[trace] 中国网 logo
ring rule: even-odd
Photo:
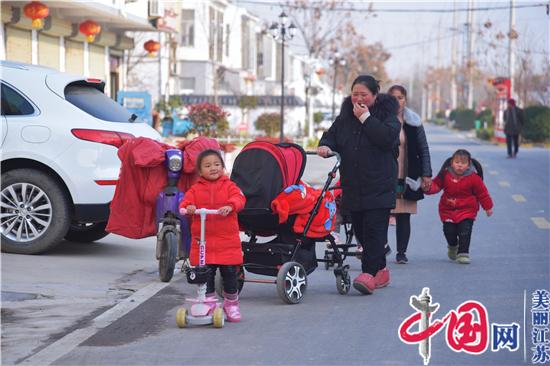
[[[416,311],[404,320],[399,326],[398,334],[402,342],[409,344],[418,344],[419,353],[423,360],[424,365],[428,365],[431,354],[430,348],[431,338],[445,328],[445,336],[448,347],[455,352],[464,352],[475,355],[485,352],[490,345],[491,351],[495,352],[505,349],[511,352],[519,350],[519,335],[520,325],[514,322],[506,324],[489,323],[489,315],[484,305],[477,301],[472,300],[466,301],[436,320],[433,316],[439,308],[439,303],[433,303],[429,288],[425,287],[418,296],[411,296],[409,304]],[[549,353],[548,338],[545,331],[539,330],[533,324],[533,340],[535,340],[535,328],[539,343],[532,350],[536,353],[531,360],[534,363],[544,363],[550,359]],[[545,324],[547,332],[549,308],[548,291],[546,291],[546,301],[542,295],[538,295],[537,311],[546,311],[546,315],[538,314],[536,318],[540,326]],[[412,329],[418,324],[417,331]]]

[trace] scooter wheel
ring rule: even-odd
[[[213,320],[213,326],[216,328],[222,328],[224,325],[224,314],[223,309],[218,307],[213,312],[212,318]]]
[[[187,320],[186,318],[187,314],[187,310],[186,309],[182,307],[177,310],[176,319],[177,326],[180,328],[185,328],[187,324]]]

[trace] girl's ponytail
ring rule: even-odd
[[[442,165],[440,170],[438,174],[437,173],[437,177],[439,177],[439,179],[443,180],[444,178],[445,171],[451,166],[451,164],[453,157],[448,157]]]

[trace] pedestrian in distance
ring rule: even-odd
[[[480,203],[489,218],[493,213],[493,202],[487,189],[482,179],[483,175],[482,168],[478,161],[473,159],[467,150],[459,149],[449,158],[443,164],[437,176],[432,182],[427,194],[435,194],[442,190],[443,192],[439,204],[439,213],[443,226],[443,230],[448,246],[448,258],[462,264],[470,264],[469,250],[473,224],[479,210]]]
[[[351,87],[351,95],[344,99],[338,116],[331,126],[322,136],[317,151],[318,155],[326,157],[334,150],[341,155],[340,173],[342,192],[342,207],[350,213],[355,236],[364,247],[361,260],[362,273],[353,280],[354,288],[364,294],[372,294],[376,288],[387,286],[391,279],[384,252],[384,246],[387,241],[388,222],[391,209],[395,207],[395,188],[397,177],[397,159],[400,125],[397,115],[399,107],[396,98],[380,92],[379,82],[370,75],[361,75],[354,80]]]
[[[387,92],[396,98],[399,104],[398,118],[401,124],[398,164],[398,177],[396,191],[397,195],[396,206],[391,212],[395,217],[396,235],[396,262],[403,265],[409,261],[406,254],[410,237],[411,227],[410,220],[412,214],[417,214],[417,201],[424,199],[423,192],[430,187],[432,174],[429,148],[425,132],[421,122],[421,118],[413,111],[407,107],[407,91],[402,85],[393,85]],[[415,182],[420,181],[420,187],[411,187],[406,184],[406,178]]]
[[[205,227],[206,253],[206,264],[210,269],[210,273],[207,283],[206,298],[214,311],[216,298],[215,287],[215,278],[216,270],[219,269],[222,276],[224,301],[223,308],[229,322],[238,322],[242,319],[239,306],[237,273],[239,265],[243,264],[243,257],[238,225],[237,212],[244,207],[246,199],[240,189],[224,173],[225,166],[220,151],[208,149],[200,153],[197,159],[197,165],[200,175],[199,179],[185,194],[184,198],[180,204],[180,211],[184,210],[189,215],[193,215],[197,208],[218,209],[219,215],[208,215]],[[192,241],[190,253],[190,265],[199,265],[199,255],[200,221],[192,217],[191,230]]]
[[[504,132],[506,137],[507,151],[507,158],[516,158],[519,148],[520,135],[524,124],[524,117],[523,110],[516,106],[516,101],[510,97],[507,102],[507,108],[504,112],[503,118],[504,120]]]

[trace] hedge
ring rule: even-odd
[[[475,115],[475,111],[471,109],[456,109],[454,116],[455,123],[454,127],[460,130],[470,130],[474,128]]]
[[[545,142],[550,140],[550,108],[545,106],[531,106],[524,109],[524,114],[525,124],[522,131],[523,138],[533,142]]]

